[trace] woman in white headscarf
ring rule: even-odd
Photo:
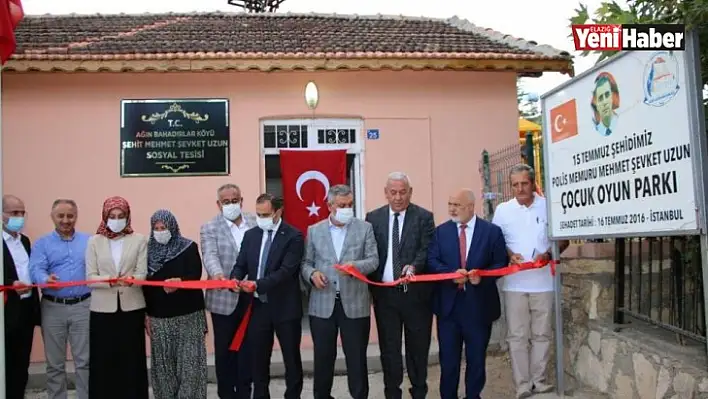
[[[155,399],[194,398],[194,399],[207,398],[207,367],[205,338],[207,330],[204,299],[202,290],[153,287],[143,287],[147,308],[147,317],[146,324],[151,340],[151,380]],[[196,243],[182,236],[176,219],[169,210],[158,210],[151,218],[151,234],[148,244],[148,280],[157,281],[201,280],[202,270],[201,258]]]

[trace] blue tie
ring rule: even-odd
[[[272,240],[272,235],[273,231],[269,230],[267,235],[267,239],[263,248],[263,253],[261,259],[260,266],[259,266],[257,279],[263,279],[267,263],[269,252],[271,246]],[[264,303],[267,303],[267,295],[263,294],[259,296],[259,300]]]

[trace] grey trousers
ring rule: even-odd
[[[545,384],[546,369],[549,359],[553,331],[552,324],[553,317],[554,292],[528,293],[505,291],[504,297],[508,331],[507,335],[514,382],[518,391],[529,391],[535,385]]]
[[[46,300],[41,301],[42,332],[46,361],[47,389],[48,399],[67,399],[67,377],[65,367],[68,341],[75,367],[77,399],[88,399],[89,367],[89,338],[90,298],[82,302],[71,305],[60,304]]]

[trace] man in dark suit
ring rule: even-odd
[[[303,373],[300,353],[302,306],[299,275],[304,249],[304,241],[301,233],[295,228],[282,221],[283,202],[269,194],[261,194],[256,201],[257,223],[259,228],[250,229],[245,234],[237,260],[230,277],[241,281],[248,275],[248,280],[254,283],[242,286],[241,291],[253,293],[253,306],[251,318],[246,336],[246,345],[250,346],[254,399],[269,399],[270,363],[275,334],[279,341],[286,371],[286,399],[299,399],[303,388]]]
[[[440,394],[441,399],[457,399],[460,371],[462,343],[465,347],[466,368],[465,375],[466,399],[479,399],[486,380],[485,365],[487,348],[490,338],[493,323],[501,314],[499,297],[495,277],[481,277],[469,271],[501,268],[507,265],[508,259],[504,237],[499,227],[475,216],[474,211],[475,202],[473,190],[463,189],[451,196],[448,203],[448,210],[451,220],[437,227],[430,244],[428,255],[428,266],[432,273],[449,273],[457,271],[461,277],[451,282],[440,282],[436,288],[433,301],[433,309],[437,317],[438,338],[441,369]]]
[[[24,287],[31,284],[31,279],[29,269],[29,258],[31,245],[28,237],[20,233],[24,225],[25,205],[19,198],[11,195],[4,195],[2,201],[3,237],[3,256],[4,262],[3,285],[11,285],[16,286],[17,290],[5,292],[5,358],[6,382],[5,390],[7,399],[24,399],[27,379],[35,327],[41,324],[38,290]]]
[[[386,399],[402,399],[401,385],[403,381],[402,337],[405,330],[405,347],[406,368],[411,384],[410,393],[413,399],[425,398],[427,394],[427,373],[432,324],[431,291],[432,285],[423,283],[389,287],[371,286],[384,378],[384,391]],[[426,273],[428,246],[435,227],[433,215],[430,211],[411,203],[412,189],[408,176],[400,171],[389,174],[384,191],[388,204],[368,213],[365,220],[373,225],[379,256],[379,268],[368,277],[373,281],[391,282],[403,276]]]

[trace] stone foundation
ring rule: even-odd
[[[635,320],[619,327],[613,324],[614,276],[613,243],[595,244],[584,244],[583,249],[572,249],[566,252],[562,266],[565,361],[565,370],[582,384],[614,398],[629,399],[681,399],[708,398],[708,376],[705,344],[680,344],[677,335]]]

